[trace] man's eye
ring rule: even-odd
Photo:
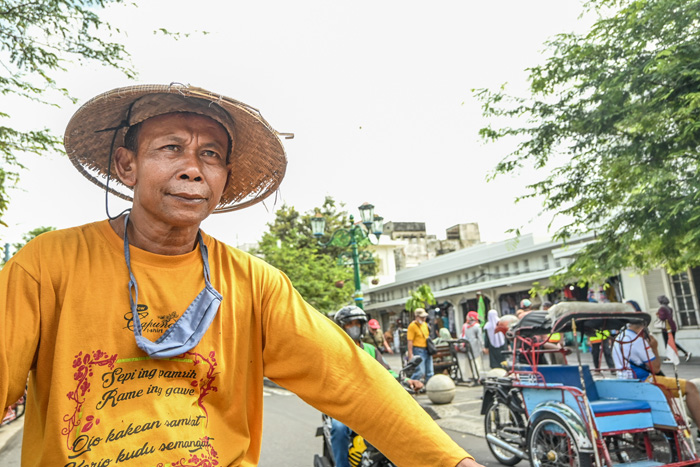
[[[171,145],[166,145],[162,148],[169,151],[177,151],[179,150],[179,146],[174,144],[169,144]]]
[[[209,150],[205,150],[202,154],[206,157],[220,158],[220,156],[217,152]]]

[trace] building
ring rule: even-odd
[[[477,310],[478,292],[483,296],[487,309],[496,309],[501,314],[514,313],[523,298],[530,298],[530,291],[536,286],[548,287],[551,283],[550,277],[573,261],[573,257],[591,238],[584,237],[571,241],[566,245],[548,240],[540,240],[529,234],[517,238],[495,243],[482,243],[428,259],[413,267],[397,270],[393,281],[386,281],[365,290],[365,309],[386,328],[401,316],[410,293],[423,283],[430,286],[438,303],[437,308],[448,315],[451,331],[456,333],[469,310]],[[654,314],[658,308],[657,295],[669,296],[679,330],[676,337],[683,346],[696,354],[700,354],[700,340],[697,335],[699,321],[698,290],[700,286],[700,267],[673,276],[659,269],[640,276],[627,270],[609,279],[606,284],[596,284],[581,288],[574,284],[546,295],[538,295],[531,299],[536,309],[545,299],[553,302],[562,299],[609,301],[636,300],[644,310]],[[418,230],[400,230],[413,233],[408,239],[429,239]]]
[[[480,243],[479,227],[477,223],[458,224],[446,230],[447,238],[443,240],[437,238],[433,235],[427,235],[424,222],[387,222],[384,226],[383,235],[394,241],[400,242],[400,246],[394,250],[395,257],[394,262],[397,270],[415,267],[427,260],[462,249],[473,246]]]

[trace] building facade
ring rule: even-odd
[[[654,315],[659,306],[656,297],[663,294],[670,298],[678,327],[677,340],[688,350],[700,355],[700,341],[698,331],[700,323],[698,293],[700,289],[700,270],[693,269],[677,275],[670,275],[659,269],[644,275],[637,275],[629,271],[610,278],[606,284],[590,285],[582,289],[573,284],[545,296],[530,297],[530,291],[536,286],[549,287],[551,276],[569,264],[575,255],[591,238],[581,238],[563,245],[559,242],[538,239],[530,234],[501,242],[475,245],[428,259],[413,267],[407,267],[396,271],[393,281],[385,270],[383,282],[364,291],[365,308],[386,329],[399,318],[408,319],[404,306],[412,291],[422,284],[429,284],[437,301],[435,309],[448,316],[450,332],[458,333],[468,311],[477,309],[478,293],[483,296],[487,309],[496,309],[500,315],[514,313],[522,299],[527,298],[533,302],[533,308],[537,308],[545,299],[554,302],[563,299],[609,301],[637,300],[644,310]]]

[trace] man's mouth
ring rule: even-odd
[[[208,198],[200,194],[186,193],[170,193],[169,195],[173,197],[181,199],[187,202],[204,202],[208,200]]]

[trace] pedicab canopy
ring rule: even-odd
[[[600,330],[617,330],[621,329],[631,322],[640,321],[644,322],[645,326],[651,322],[651,317],[648,313],[634,311],[628,305],[620,303],[562,302],[545,311],[534,311],[527,314],[510,328],[509,333],[517,334],[524,337],[572,331],[574,321],[577,332],[587,335],[593,335]]]

